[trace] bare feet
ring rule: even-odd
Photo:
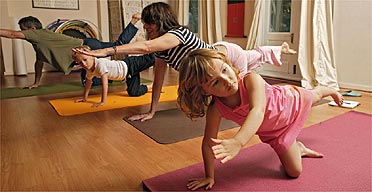
[[[22,89],[31,89],[36,88],[39,86],[37,84],[34,84],[27,86]]]
[[[301,142],[297,141],[297,143],[299,147],[301,153],[301,157],[305,157],[318,158],[322,158],[324,155],[320,153],[308,148]]]
[[[288,43],[287,42],[283,42],[281,46],[282,47],[281,49],[281,53],[284,54],[292,54],[292,55],[297,53],[296,51],[290,48]]]
[[[138,12],[132,15],[131,23],[134,25],[140,20],[141,20],[141,14]]]

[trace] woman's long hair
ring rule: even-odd
[[[158,2],[147,5],[143,10],[141,16],[143,22],[147,24],[156,24],[157,27],[160,35],[162,35],[172,29],[177,28],[181,26],[179,23],[176,15],[169,5],[163,2]]]

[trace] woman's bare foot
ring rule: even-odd
[[[283,42],[281,46],[282,47],[281,49],[281,53],[284,54],[296,54],[297,52],[289,47],[289,44],[287,42]]]
[[[138,12],[132,15],[131,23],[134,25],[140,20],[141,20],[141,13]]]
[[[322,158],[324,155],[320,153],[308,148],[301,142],[297,141],[297,143],[299,147],[301,153],[301,157],[305,157],[318,158]]]

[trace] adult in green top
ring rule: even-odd
[[[36,62],[41,61],[40,65],[43,66],[43,63],[48,63],[52,65],[60,71],[64,72],[65,74],[69,74],[71,70],[71,64],[73,60],[71,56],[71,48],[74,47],[79,46],[83,44],[83,39],[74,38],[63,34],[57,33],[47,29],[31,30],[26,29],[22,29],[20,32],[24,35],[26,41],[31,43],[36,53]],[[39,70],[37,70],[38,63],[35,63],[35,72]]]
[[[40,21],[36,17],[30,16],[21,18],[18,23],[21,31],[18,31],[6,29],[0,29],[0,37],[15,39],[22,39],[31,43],[36,53],[35,70],[35,79],[34,83],[26,87],[30,89],[38,87],[39,85],[42,74],[42,70],[44,63],[48,63],[68,75],[71,71],[73,62],[71,49],[81,45],[86,45],[93,49],[98,49],[116,46],[128,43],[134,36],[138,30],[134,25],[141,19],[140,13],[135,13],[132,17],[131,21],[120,35],[117,41],[113,42],[102,42],[94,38],[89,38],[81,39],[58,33],[56,33],[47,29],[43,29]]]

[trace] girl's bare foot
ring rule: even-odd
[[[320,153],[308,148],[301,142],[297,141],[297,143],[299,147],[301,153],[301,157],[307,157],[318,158],[322,158],[324,155]]]
[[[283,42],[281,46],[282,47],[281,49],[281,53],[284,54],[296,54],[297,52],[289,47],[289,44],[287,42]]]

